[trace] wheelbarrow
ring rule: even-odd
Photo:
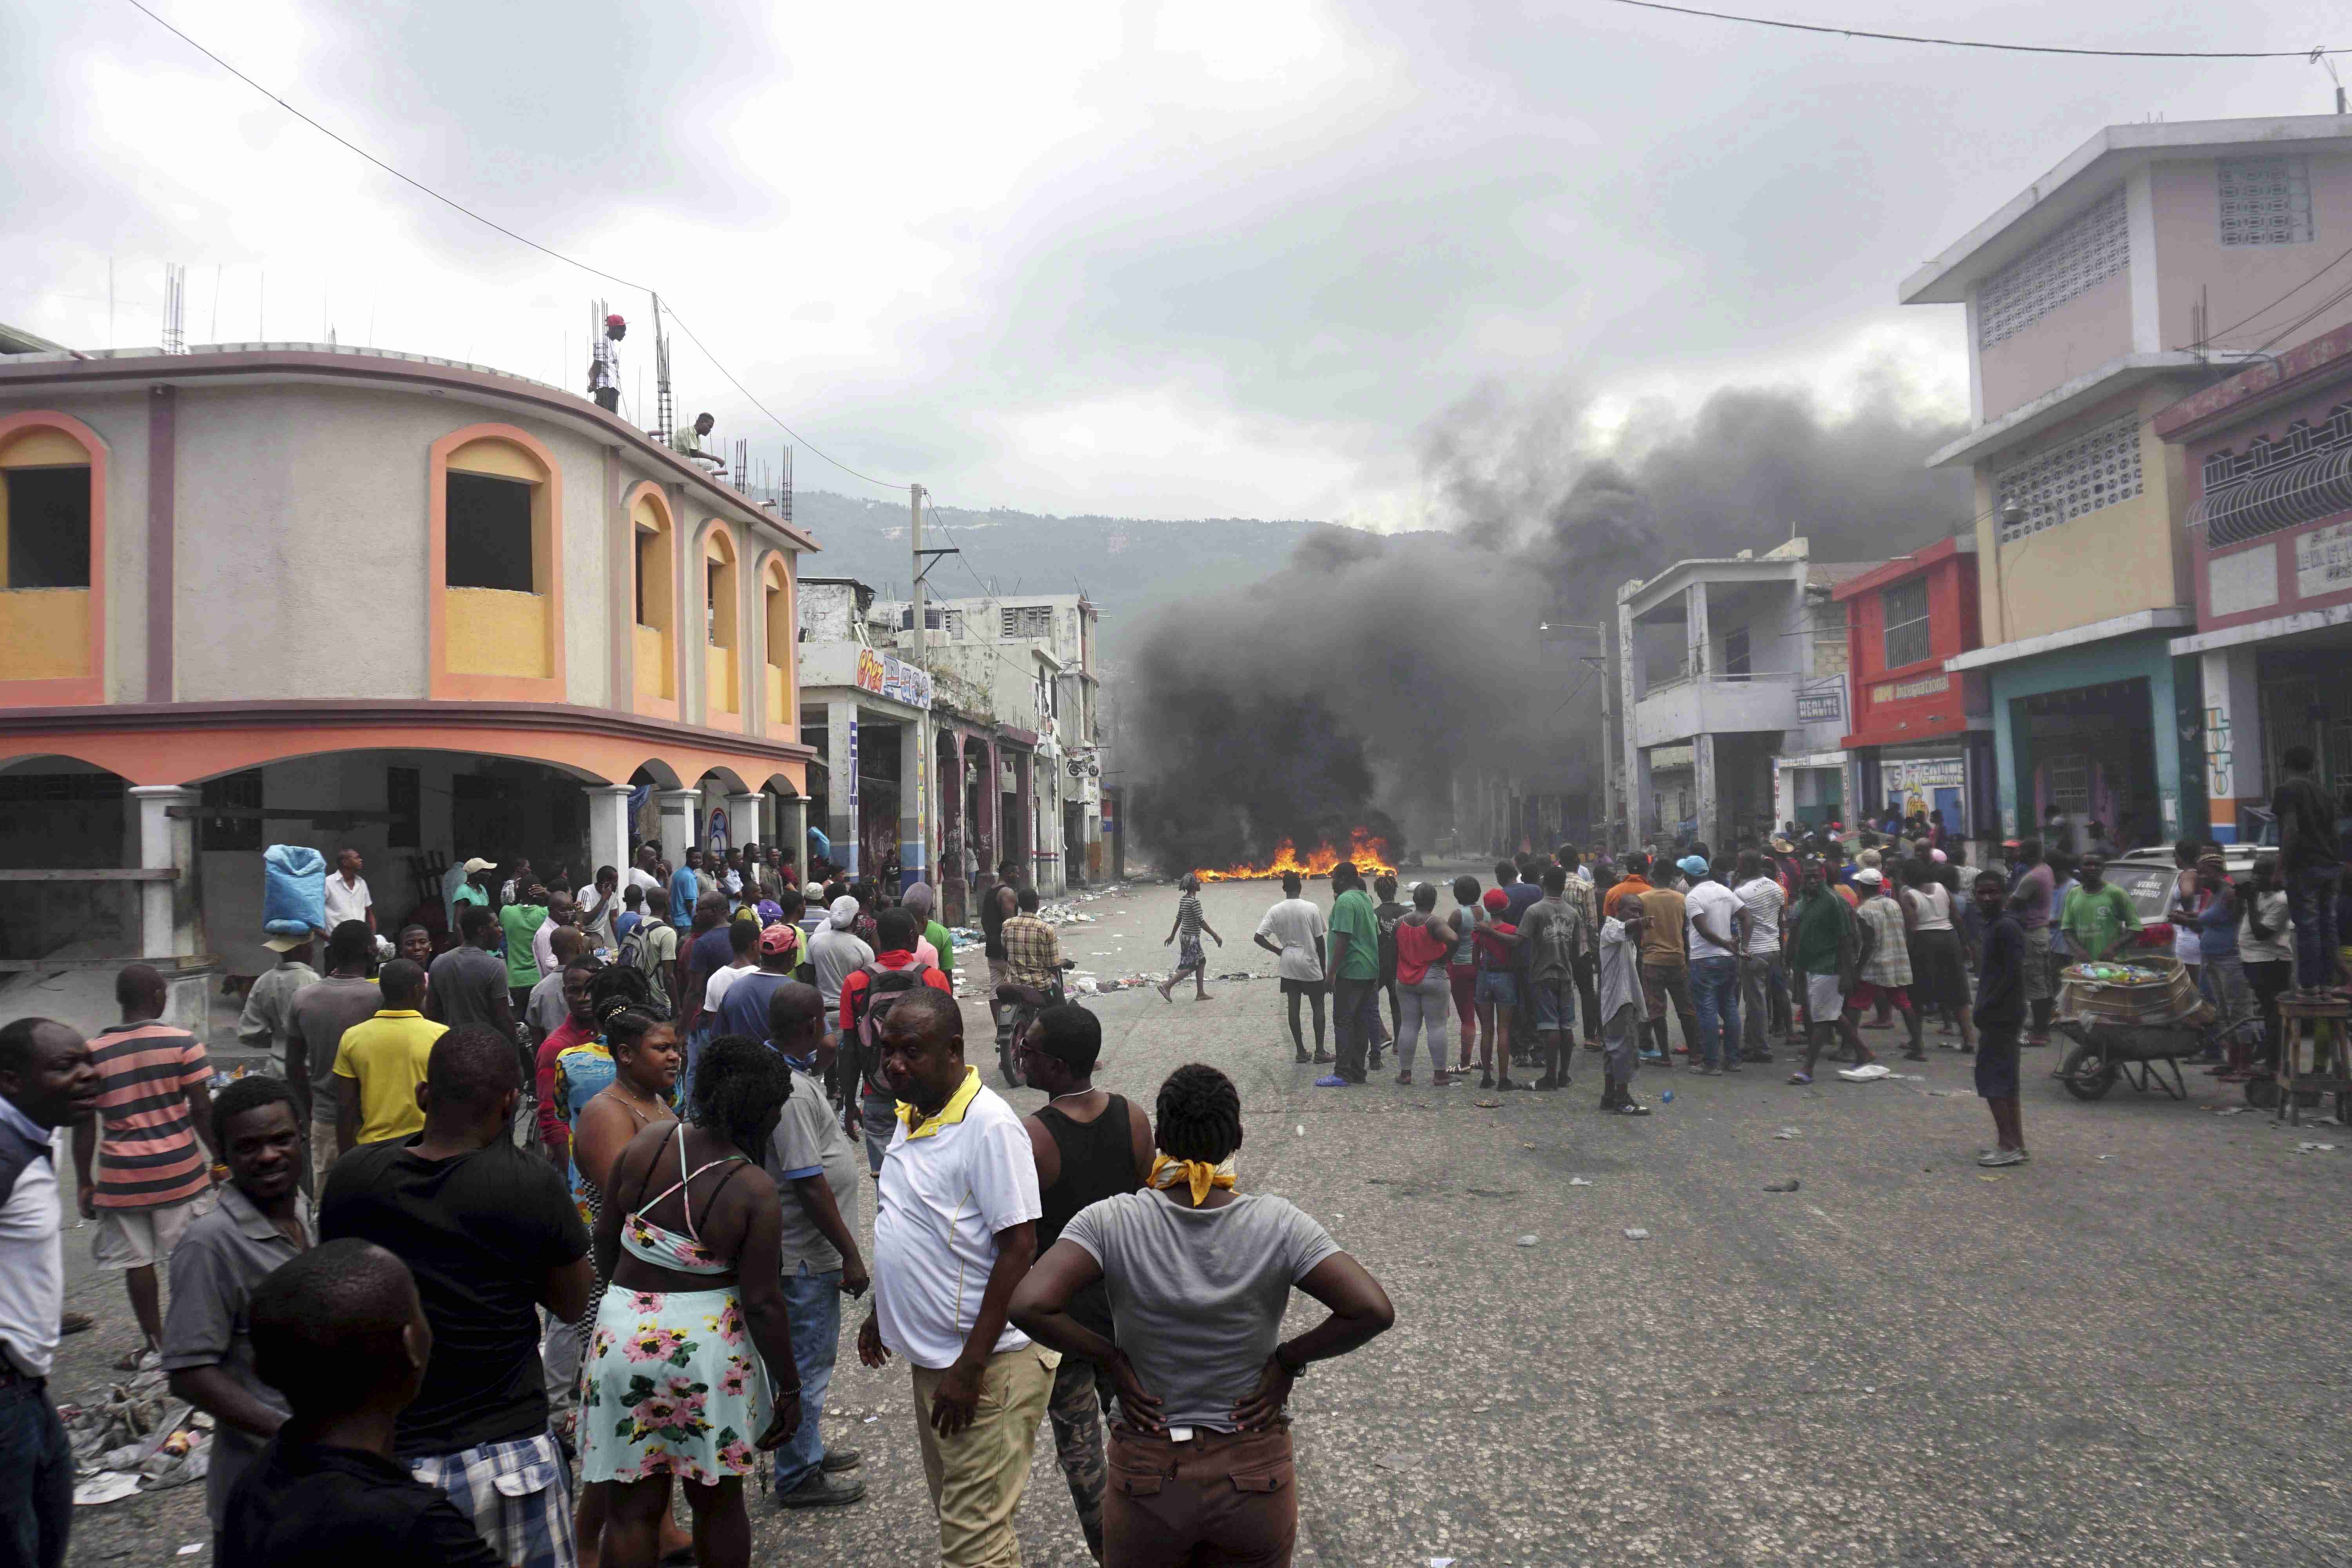
[[[2175,1100],[2187,1100],[2186,1086],[2179,1064],[2180,1058],[2196,1058],[2206,1048],[2206,1030],[2189,1024],[2148,1025],[2075,1020],[2057,1022],[2053,1026],[2073,1043],[2054,1074],[2070,1094],[2088,1102],[2105,1098],[2120,1077],[2142,1093],[2157,1088]]]

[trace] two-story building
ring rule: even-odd
[[[2000,818],[1986,682],[1983,673],[1948,671],[1945,661],[1978,647],[1980,616],[1976,574],[1976,539],[1973,531],[1947,539],[1845,580],[1832,593],[1846,606],[1853,697],[1851,726],[1842,743],[1850,756],[1857,821],[1939,813],[1946,831],[1958,840],[1996,839]]]
[[[2181,452],[2156,435],[2152,418],[2237,356],[2303,342],[2352,321],[2352,297],[2305,289],[2341,251],[2325,237],[2352,234],[2352,117],[2320,116],[2114,126],[2102,131],[1901,285],[1900,300],[1965,307],[1974,428],[1928,460],[1973,474],[1982,645],[1946,661],[1949,672],[1987,677],[2004,836],[2058,822],[2076,834],[2095,819],[2134,844],[2168,839],[2206,826],[2203,770],[2197,765],[2200,669],[2172,643],[2195,622],[2187,519],[2193,489]]]
[[[2155,417],[2156,434],[2183,450],[2191,501],[2188,518],[2197,628],[2170,643],[2174,655],[2199,661],[2203,710],[2202,763],[2212,834],[2222,843],[2255,837],[2286,746],[2311,745],[2331,795],[2352,787],[2352,327],[2347,325],[2285,351],[2179,402]]]
[[[443,926],[442,872],[473,856],[583,883],[650,837],[676,861],[689,843],[798,837],[808,750],[798,738],[794,593],[798,558],[814,541],[585,399],[528,379],[445,361],[310,344],[247,344],[183,353],[39,351],[0,355],[0,791],[21,804],[4,842],[9,867],[121,871],[139,907],[109,928],[19,899],[0,931],[8,963],[24,968],[77,938],[92,960],[142,955],[186,973],[261,972],[261,850],[272,842],[361,850],[382,930],[412,917]],[[84,808],[58,816],[33,806],[53,797]]]
[[[1843,796],[1848,701],[1844,605],[1832,596],[1834,587],[1869,565],[1810,562],[1806,540],[1798,538],[1764,554],[1682,561],[1647,580],[1626,584],[1618,593],[1618,638],[1628,816],[1635,837],[1692,836],[1717,850],[1790,819],[1811,826],[1837,818]]]

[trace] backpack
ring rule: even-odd
[[[866,1081],[877,1089],[887,1089],[877,1075],[880,1060],[879,1034],[882,1022],[901,999],[927,983],[924,976],[934,970],[932,966],[917,962],[895,970],[870,963],[858,971],[866,977],[867,986],[856,1032]]]
[[[617,942],[615,964],[643,971],[646,968],[644,959],[646,921],[651,917],[641,917],[639,923]]]

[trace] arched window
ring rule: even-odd
[[[0,698],[43,704],[103,701],[103,616],[105,459],[102,445],[86,425],[63,415],[33,412],[0,417]]]
[[[725,525],[713,523],[704,537],[703,565],[706,616],[705,692],[706,721],[728,715],[740,721],[741,708],[739,675],[740,637],[739,574],[734,543]]]
[[[793,738],[794,686],[792,677],[796,635],[796,615],[788,571],[781,557],[770,556],[762,575],[765,716],[769,734]]]
[[[634,691],[641,710],[647,704],[674,705],[677,700],[675,624],[677,591],[675,574],[676,527],[659,490],[649,484],[639,488],[630,509],[634,562]]]
[[[446,698],[546,700],[562,696],[562,587],[560,560],[561,475],[546,447],[516,427],[485,424],[445,436],[433,448],[434,696]]]

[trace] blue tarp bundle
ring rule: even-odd
[[[267,847],[264,857],[263,928],[269,935],[307,938],[315,931],[324,929],[323,892],[327,864],[320,851],[306,846],[276,845]]]

